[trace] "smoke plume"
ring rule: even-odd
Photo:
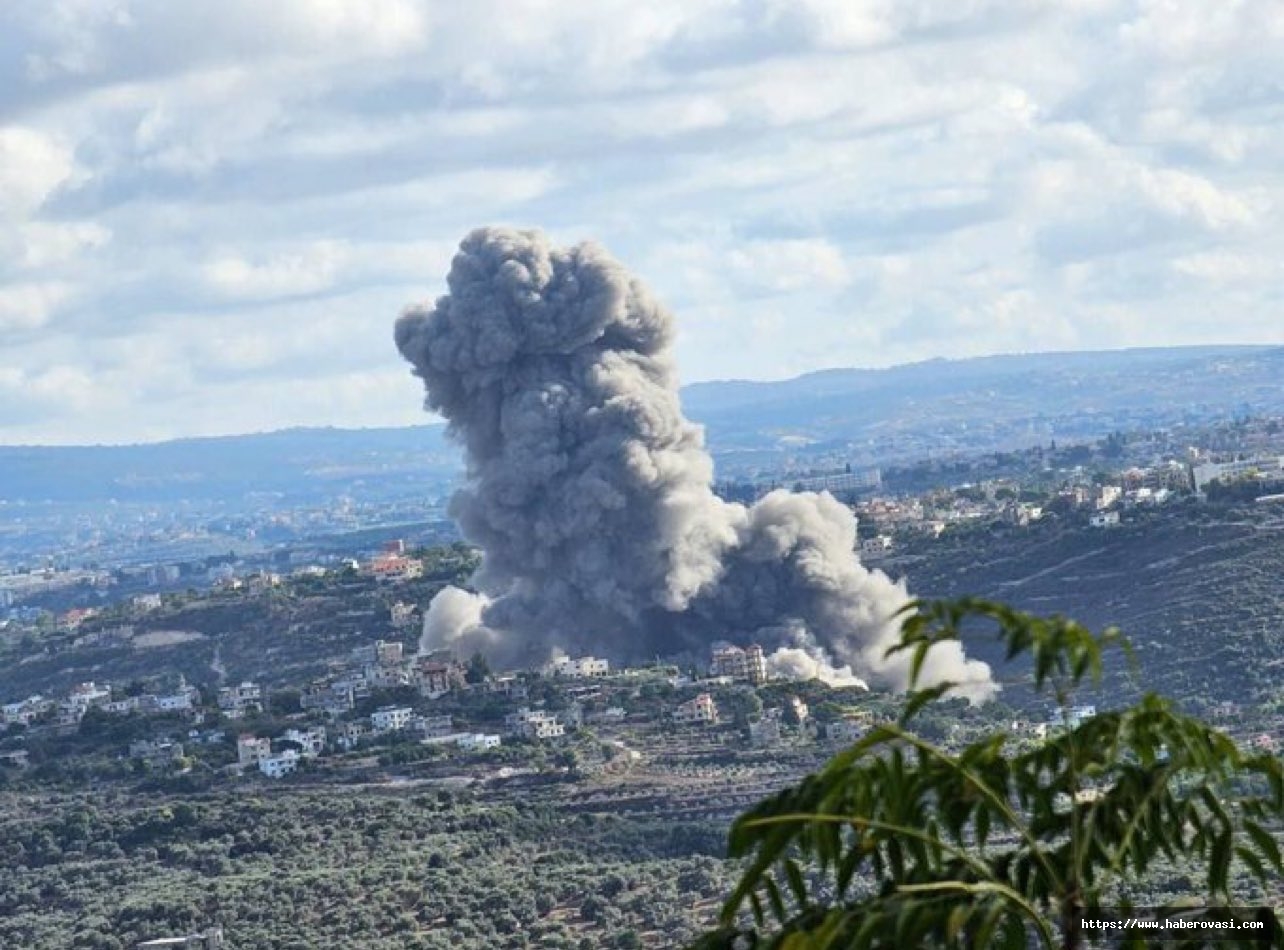
[[[472,593],[448,587],[432,601],[425,620],[423,648],[482,649],[499,662],[540,664],[556,649],[624,658],[707,650],[715,640],[757,641],[797,666],[801,659],[897,690],[906,686],[908,658],[883,656],[899,634],[892,616],[908,599],[904,587],[858,563],[854,515],[829,495],[773,492],[750,507],[723,501],[712,492],[713,468],[700,428],[683,418],[671,350],[675,321],[621,265],[593,243],[555,248],[539,232],[489,228],[469,233],[451,265],[447,293],[432,305],[409,308],[396,323],[395,343],[425,384],[427,408],[442,415],[465,451],[466,479],[450,506],[464,536],[484,552]],[[996,691],[987,664],[966,659],[956,643],[934,647],[925,667],[925,682],[958,681],[958,694],[980,701]]]

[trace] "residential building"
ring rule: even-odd
[[[465,683],[463,669],[458,664],[438,661],[422,660],[411,669],[411,681],[421,694],[430,698],[444,696]]]
[[[238,737],[237,746],[238,765],[245,766],[254,765],[263,759],[271,756],[271,741],[267,738],[260,738],[247,734]]]
[[[287,749],[278,754],[259,759],[258,764],[259,771],[269,778],[278,779],[297,770],[301,755],[293,749]]]
[[[485,687],[488,692],[503,694],[511,699],[519,701],[526,699],[529,693],[525,680],[513,674],[506,674],[492,677],[486,681]]]
[[[85,682],[72,687],[64,704],[74,707],[82,712],[92,706],[99,705],[110,700],[111,696],[110,689],[92,682]]]
[[[340,724],[336,731],[336,744],[346,750],[351,749],[364,739],[371,735],[371,728],[364,722],[353,721]]]
[[[542,710],[534,710],[524,707],[505,717],[505,722],[510,734],[538,740],[562,737],[565,733],[565,726],[553,715]]]
[[[411,685],[411,672],[403,668],[384,666],[370,666],[365,671],[366,682],[371,689],[392,689]]]
[[[262,711],[262,687],[252,682],[246,681],[236,686],[224,687],[219,690],[218,701],[218,706],[225,716],[232,719],[240,718],[251,713],[257,713]]]
[[[143,611],[148,611],[158,609],[162,606],[162,599],[160,593],[148,593],[135,596],[131,601],[135,609]]]
[[[351,653],[354,664],[365,666],[394,666],[403,662],[404,646],[400,641],[387,641],[380,639],[373,643],[354,648]]]
[[[1090,518],[1090,526],[1100,528],[1117,527],[1120,523],[1120,515],[1118,511],[1110,510],[1112,511],[1100,511],[1094,514]]]
[[[329,683],[321,682],[312,684],[303,691],[300,698],[301,707],[306,711],[317,711],[331,717],[337,717],[352,710],[355,705],[354,688],[348,683]]]
[[[877,558],[887,555],[893,547],[893,538],[889,535],[882,534],[863,540],[860,545],[861,556],[869,558]]]
[[[6,725],[20,723],[25,725],[29,724],[38,717],[52,710],[56,705],[53,700],[46,699],[39,695],[33,695],[23,700],[5,704],[3,708],[3,720]]]
[[[1098,510],[1105,510],[1118,502],[1123,497],[1123,490],[1122,486],[1112,485],[1102,485],[1097,488],[1095,499],[1095,505]]]
[[[409,727],[413,713],[412,707],[400,706],[387,706],[376,710],[370,717],[372,729],[377,733],[383,733],[404,730]]]
[[[423,565],[421,561],[398,554],[383,554],[373,558],[367,566],[368,572],[378,580],[386,582],[407,580],[423,576]]]
[[[548,671],[551,675],[581,678],[598,677],[609,675],[610,666],[608,661],[590,656],[580,658],[560,657],[549,664]]]
[[[673,721],[684,724],[716,724],[720,720],[717,707],[711,695],[707,693],[702,693],[693,699],[678,706],[673,712]]]
[[[714,677],[725,676],[733,680],[746,681],[756,685],[766,681],[765,656],[762,647],[757,644],[752,644],[745,649],[729,644],[724,644],[714,649],[712,653],[711,673]]]
[[[413,729],[425,737],[436,738],[448,736],[455,732],[453,718],[449,715],[440,715],[436,716],[415,716],[411,724]]]
[[[326,729],[320,725],[306,729],[288,728],[278,741],[296,744],[300,746],[299,754],[305,758],[313,758],[323,754],[326,742]]]
[[[391,605],[390,611],[392,627],[399,629],[413,626],[416,618],[417,608],[414,604],[408,604],[399,601]]]
[[[1253,458],[1220,463],[1206,463],[1192,467],[1192,479],[1196,491],[1204,491],[1211,481],[1225,482],[1260,474],[1277,475],[1284,471],[1284,456],[1263,456]]]
[[[483,751],[500,747],[502,738],[498,735],[477,733],[461,736],[456,741],[457,746],[462,750],[472,752]]]

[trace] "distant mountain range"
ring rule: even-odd
[[[841,454],[856,464],[881,464],[933,454],[991,451],[1059,440],[1096,438],[1113,430],[1208,421],[1240,413],[1284,413],[1284,347],[1218,346],[999,356],[960,360],[941,359],[878,370],[840,368],[777,382],[723,381],[694,384],[682,390],[686,414],[704,425],[721,474],[735,474],[811,453]],[[134,446],[0,447],[0,499],[76,501],[204,499],[277,491],[297,498],[353,489],[383,495],[414,494],[452,479],[460,469],[459,456],[439,424],[414,427],[364,430],[298,429],[258,435],[189,439]]]

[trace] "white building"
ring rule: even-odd
[[[498,735],[488,734],[471,734],[458,737],[455,744],[462,750],[472,752],[483,751],[500,747],[502,738]]]
[[[889,535],[881,534],[874,537],[863,540],[860,545],[861,553],[864,557],[877,558],[883,556],[890,552],[893,546],[893,538]]]
[[[263,758],[258,761],[258,767],[261,773],[270,778],[278,779],[297,770],[300,758],[299,753],[291,749],[287,749],[278,754]]]
[[[382,707],[371,714],[370,718],[372,727],[375,732],[380,733],[403,730],[409,727],[414,711],[409,707]]]
[[[610,668],[608,660],[587,656],[580,658],[561,657],[555,660],[549,665],[548,670],[552,675],[581,678],[607,676]]]
[[[1258,474],[1277,474],[1284,470],[1284,456],[1268,456],[1221,463],[1206,463],[1192,467],[1192,476],[1196,491],[1203,491],[1211,481],[1225,482]]]
[[[505,722],[510,734],[538,740],[562,737],[565,733],[565,726],[553,715],[541,710],[534,710],[524,707],[505,717]]]
[[[326,742],[326,731],[324,727],[319,726],[302,730],[291,727],[280,737],[279,741],[298,744],[301,748],[300,754],[306,758],[313,758],[321,755],[324,750]]]
[[[1101,511],[1094,514],[1090,517],[1090,523],[1092,527],[1103,528],[1119,526],[1120,522],[1120,518],[1119,511]]]
[[[100,705],[110,700],[111,696],[110,689],[92,682],[85,682],[72,687],[65,702],[66,706],[73,708],[82,713],[91,706]]]
[[[148,611],[158,609],[162,606],[162,599],[160,593],[148,593],[135,596],[132,601],[134,607],[139,610]]]

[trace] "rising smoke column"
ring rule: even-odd
[[[898,634],[891,617],[907,599],[904,587],[861,565],[854,553],[857,526],[851,512],[828,495],[774,492],[750,507],[723,501],[712,492],[713,466],[700,429],[682,416],[672,355],[673,319],[623,267],[595,244],[553,248],[539,232],[489,228],[469,233],[451,265],[447,296],[407,310],[396,323],[396,345],[426,386],[426,407],[442,415],[465,451],[466,478],[449,509],[465,537],[484,551],[482,565],[472,581],[478,595],[448,587],[434,599],[425,617],[424,648],[482,649],[501,662],[542,663],[557,649],[627,658],[707,648],[715,639],[754,640],[779,652],[772,661],[796,670],[803,656],[824,669],[903,689],[908,660],[882,656]],[[965,682],[959,693],[980,700],[995,691],[986,664],[967,660],[955,643],[935,647],[925,668],[927,680]]]

